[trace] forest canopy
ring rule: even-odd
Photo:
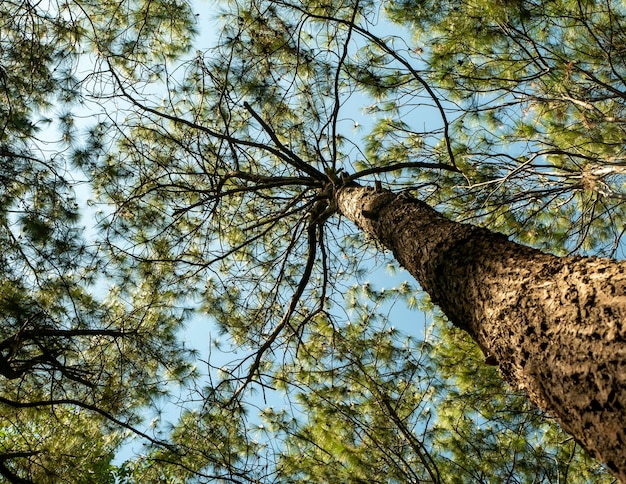
[[[240,0],[213,2],[174,0],[8,0],[0,3],[0,419],[0,475],[9,482],[571,482],[613,482],[613,476],[519,390],[508,385],[473,341],[442,314],[392,255],[339,212],[334,190],[356,183],[422,200],[448,218],[505,234],[510,240],[556,254],[624,258],[626,85],[626,9],[622,2],[573,0],[322,1]]]

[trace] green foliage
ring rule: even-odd
[[[14,409],[2,404],[0,422],[3,430],[0,434],[0,445],[4,463],[12,473],[38,483],[79,482],[83,483],[94,482],[115,483],[111,464],[115,449],[124,437],[121,433],[110,429],[102,419],[77,407],[59,406],[53,409]],[[7,474],[3,472],[4,477],[11,482]]]
[[[83,79],[86,48],[89,55],[118,46],[122,38],[136,40],[135,60],[157,54],[165,35],[171,40],[162,55],[172,55],[188,47],[192,23],[186,6],[172,2],[6,2],[0,4],[0,192],[0,342],[0,428],[0,474],[10,482],[113,482],[111,459],[128,432],[143,419],[136,411],[153,405],[165,392],[166,371],[172,372],[176,380],[184,380],[192,371],[186,354],[181,349],[176,334],[185,315],[171,303],[164,281],[143,279],[116,286],[110,260],[91,237],[90,215],[82,206],[89,192],[65,155],[78,149],[77,112],[85,106],[90,74]],[[92,143],[85,159],[99,155],[98,147]],[[131,51],[125,50],[122,64],[133,61]]]
[[[505,384],[471,343],[437,314],[415,287],[373,269],[375,264],[396,265],[334,215],[333,189],[348,182],[374,183],[410,191],[455,218],[496,228],[521,241],[558,253],[618,254],[623,229],[624,7],[617,2],[527,1],[308,1],[242,0],[223,2],[214,46],[197,45],[192,5],[178,0],[75,1],[48,4],[0,2],[0,184],[0,380],[0,473],[8,480],[26,479],[35,482],[377,482],[611,482],[604,471],[550,421]],[[209,354],[196,355],[182,344],[184,325],[192,315],[220,334]],[[111,459],[131,434],[141,441],[143,451],[115,465]],[[435,322],[416,326],[417,311],[396,313],[398,307],[425,312]],[[393,278],[394,289],[378,290],[378,277]]]
[[[510,1],[494,2],[395,2],[388,4],[388,12],[393,20],[408,27],[414,34],[414,42],[421,46],[430,76],[444,97],[460,106],[459,115],[451,126],[455,147],[470,184],[462,189],[454,212],[462,211],[470,199],[480,203],[484,221],[499,230],[515,235],[522,241],[551,250],[563,246],[572,251],[585,251],[614,255],[619,244],[621,228],[605,222],[623,217],[623,149],[624,115],[623,79],[624,9],[621,3],[576,2],[566,0],[545,2]],[[536,221],[539,214],[557,229],[548,235]],[[450,199],[436,197],[449,207]]]

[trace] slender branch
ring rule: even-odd
[[[452,147],[449,131],[449,121],[440,100],[428,83],[424,80],[410,63],[402,57],[393,49],[386,44],[382,39],[365,29],[355,26],[354,29],[372,41],[408,69],[411,74],[425,89],[436,105],[444,125],[444,137],[446,144],[447,153],[451,164],[459,171],[456,165],[455,158]]]
[[[356,25],[353,20],[348,20],[327,15],[314,14],[302,7],[295,5],[287,5],[287,7],[292,8],[311,18],[322,20],[331,21],[350,26],[350,28],[370,40],[388,54],[405,67],[411,74],[417,82],[423,86],[435,104],[439,112],[444,125],[444,136],[447,151],[451,164],[460,172],[456,166],[454,152],[453,154],[449,130],[449,122],[442,104],[438,97],[428,83],[424,80],[413,66],[393,49],[382,39],[368,30]]]
[[[378,393],[382,401],[383,405],[389,413],[392,420],[410,444],[424,465],[424,466],[434,483],[440,483],[441,479],[437,465],[423,443],[418,440],[412,432],[408,429],[391,404],[388,396],[376,389],[376,393]]]
[[[362,170],[347,177],[349,181],[353,181],[359,178],[373,174],[377,174],[387,172],[408,168],[440,169],[459,173],[461,171],[455,166],[446,164],[438,163],[412,162],[403,162],[399,163],[395,163],[388,166],[374,167]]]
[[[216,189],[214,194],[210,194],[195,203],[173,210],[172,215],[179,216],[205,204],[208,202],[215,202],[230,195],[243,193],[258,192],[269,189],[296,185],[297,186],[307,185],[305,183],[294,181],[277,179],[276,181],[271,181],[261,184],[250,186],[239,186],[235,188],[223,191],[219,191],[223,185],[223,183]],[[273,177],[263,177],[272,180]],[[320,184],[312,184],[312,186],[317,186]]]
[[[343,51],[339,60],[335,74],[334,83],[334,102],[333,111],[331,116],[332,122],[332,136],[331,140],[332,146],[332,151],[331,155],[332,159],[332,169],[336,171],[337,151],[337,134],[336,136],[338,116],[340,108],[339,88],[340,74],[348,54],[348,49],[352,34],[354,24],[359,6],[359,2],[357,0],[354,6],[345,41],[343,44]]]
[[[60,330],[40,328],[42,329],[24,330],[19,333],[19,335],[25,338],[45,336],[52,336],[70,338],[78,336],[107,336],[115,338],[127,336],[135,333],[135,331],[119,330],[90,329]],[[4,345],[6,340],[0,343],[0,347],[6,346]]]
[[[296,168],[301,170],[317,180],[325,180],[326,178],[325,174],[313,167],[302,159],[279,140],[275,132],[254,110],[249,103],[244,102],[244,106],[261,126],[265,132],[269,135],[272,140],[282,152],[288,156],[282,158]]]
[[[391,417],[392,421],[397,427],[407,440],[409,444],[416,453],[434,483],[442,483],[438,467],[436,463],[422,442],[409,430],[392,405],[390,398],[385,392],[380,389],[378,383],[370,377],[367,370],[360,360],[351,359],[363,373],[366,378],[372,384],[371,389],[378,398]]]
[[[0,454],[0,461],[4,461],[9,459],[20,458],[31,457],[35,455],[37,455],[41,453],[41,451],[24,451],[20,452],[4,452]]]
[[[285,327],[289,324],[290,320],[294,313],[302,295],[309,282],[313,269],[316,257],[317,239],[317,225],[311,222],[307,230],[308,248],[308,254],[305,269],[294,294],[291,298],[289,305],[279,323],[274,330],[256,352],[254,361],[251,365],[245,380],[234,393],[231,400],[235,400],[245,389],[250,382],[252,381],[260,366],[262,358],[266,351],[271,347]]]
[[[26,402],[19,402],[8,399],[0,395],[0,403],[16,408],[29,408],[48,407],[58,405],[73,405],[98,414],[119,426],[126,429],[158,446],[167,448],[174,451],[175,447],[171,444],[154,438],[138,430],[131,425],[118,419],[108,412],[101,409],[94,405],[88,404],[79,400],[73,399],[56,399],[36,401]]]
[[[112,65],[108,62],[111,74],[122,94],[133,105],[144,111],[170,121],[185,125],[191,128],[205,133],[212,137],[237,145],[257,148],[268,152],[291,165],[303,171],[313,177],[320,180],[325,180],[325,175],[299,158],[280,143],[278,150],[266,144],[233,137],[186,119],[171,115],[145,105],[136,100],[124,87],[120,78],[114,70]],[[278,140],[273,138],[275,142]]]
[[[240,171],[233,171],[225,174],[225,178],[236,178],[248,181],[266,183],[277,183],[312,186],[321,186],[320,181],[316,179],[307,177],[294,177],[272,176],[257,175]]]

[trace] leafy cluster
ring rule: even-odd
[[[467,215],[475,220],[477,215],[493,226],[516,236],[522,241],[554,251],[558,246],[572,252],[584,250],[613,256],[618,252],[622,228],[615,222],[624,216],[624,68],[623,55],[625,10],[619,2],[554,1],[536,2],[526,0],[494,2],[394,2],[388,7],[391,19],[409,27],[417,44],[426,51],[423,56],[429,77],[457,113],[452,129],[457,159],[469,181],[459,194],[462,205],[470,199],[481,204],[482,212]]]

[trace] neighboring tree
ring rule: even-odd
[[[79,96],[92,116],[84,143],[66,115],[65,146],[53,156],[7,155],[7,166],[28,176],[17,185],[27,192],[38,186],[17,162],[44,166],[40,176],[58,181],[41,193],[65,206],[72,201],[68,173],[83,173],[99,206],[99,233],[77,233],[78,208],[48,215],[54,204],[29,205],[34,195],[2,199],[8,259],[3,280],[5,367],[1,415],[6,422],[0,471],[8,480],[69,481],[81,471],[129,482],[189,481],[282,482],[609,482],[613,479],[580,448],[579,442],[618,478],[626,480],[622,454],[624,386],[622,382],[624,262],[547,255],[498,235],[565,256],[568,252],[618,256],[624,223],[622,46],[626,44],[623,5],[565,1],[461,2],[280,1],[243,0],[226,5],[217,46],[183,63],[176,56],[189,47],[189,9],[177,1],[71,2],[45,13],[31,5],[24,6],[24,18],[39,19],[31,37],[51,51],[48,57],[27,53],[8,58],[57,90],[55,63],[69,61],[64,92]],[[392,327],[386,316],[392,304],[434,310],[408,283],[383,291],[361,282],[385,248],[412,274],[448,318],[407,338]],[[206,376],[192,371],[178,338],[186,307],[202,311],[223,333],[222,349],[236,351],[228,362],[208,360]],[[168,437],[137,429],[142,414],[178,378],[185,387],[179,397],[183,412]],[[117,467],[109,464],[123,430],[132,430],[151,446],[146,453]],[[23,138],[31,151],[34,131],[7,138],[5,152],[15,154]],[[31,92],[14,80],[3,85],[9,104],[16,92]],[[63,444],[58,454],[40,437],[53,434]],[[85,441],[52,433],[62,423],[73,437],[85,431]],[[16,37],[31,31],[18,23],[7,28]],[[42,110],[52,99],[44,95],[29,104]],[[78,85],[79,58],[91,68]],[[14,235],[20,225],[27,236],[28,251]],[[118,284],[103,296],[93,289],[113,281]],[[40,113],[23,108],[27,126]],[[556,418],[575,440],[563,433],[549,418]],[[73,164],[74,172],[60,170],[64,159]],[[42,34],[45,25],[66,27]]]
[[[174,336],[183,315],[181,310],[168,306],[167,288],[154,286],[146,278],[137,285],[117,279],[112,260],[105,257],[81,226],[81,202],[90,190],[66,156],[76,141],[77,110],[87,109],[84,87],[88,88],[89,76],[82,78],[81,51],[96,52],[95,45],[118,51],[125,59],[153,53],[164,37],[176,38],[184,50],[191,33],[191,17],[186,5],[169,2],[38,2],[0,1],[0,289],[0,474],[6,482],[87,482],[95,472],[99,483],[113,480],[110,463],[127,432],[140,432],[134,426],[142,420],[138,408],[146,408],[166,392],[164,369],[172,372],[175,381],[191,372],[185,355]],[[169,47],[158,50],[163,56],[179,49]],[[86,145],[84,151],[98,150],[97,146]],[[134,43],[125,47],[122,41]]]

